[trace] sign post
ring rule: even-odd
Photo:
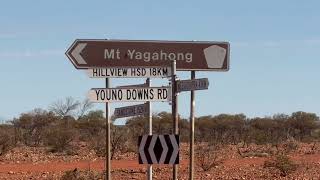
[[[109,102],[106,102],[106,180],[111,180],[111,136],[110,138],[111,130],[111,121],[109,113],[110,111]],[[109,88],[110,86],[110,79],[108,78],[106,78],[106,88]]]
[[[178,95],[176,89],[176,62],[174,59],[171,64],[172,72],[171,82],[172,90],[172,110],[173,128],[173,134],[178,135],[179,133],[179,119],[177,109],[178,111]],[[179,165],[175,164],[173,166],[173,180],[177,180],[178,178],[178,166]]]
[[[149,128],[149,135],[152,135],[152,111],[151,102],[149,101],[148,100],[147,105],[149,110],[148,112]],[[152,180],[153,176],[152,167],[152,165],[148,165],[148,180]],[[151,87],[151,79],[149,78],[147,78],[146,83],[148,87]]]
[[[194,179],[194,173],[193,175],[194,167],[194,133],[195,129],[194,125],[195,115],[195,91],[193,90],[191,90],[190,111],[190,121],[189,119],[190,127],[190,135],[189,158],[189,179],[192,180]],[[195,78],[195,71],[191,71],[191,80],[194,80]]]

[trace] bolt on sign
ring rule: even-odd
[[[172,75],[171,70],[171,68],[167,67],[134,67],[130,68],[120,67],[111,68],[113,67],[109,68],[95,68],[89,69],[88,68],[87,73],[90,78],[164,78],[169,77]]]
[[[203,90],[208,89],[209,83],[208,79],[206,78],[202,78],[200,79],[184,80],[179,80],[176,85],[177,87],[177,92],[187,91],[196,90]]]
[[[133,116],[144,115],[149,113],[149,108],[148,104],[145,103],[143,104],[136,105],[123,107],[117,108],[115,108],[114,115],[117,118],[121,118]]]
[[[93,88],[89,91],[88,96],[89,100],[93,102],[98,102],[102,103],[109,102],[125,102],[158,101],[170,101],[171,99],[171,87],[137,87],[133,88]]]
[[[200,41],[157,41],[111,40],[95,40],[77,39],[66,52],[67,56],[77,69],[103,68],[108,67],[162,67],[169,66],[172,60],[176,60],[176,68],[181,71],[185,70],[210,71],[229,71],[229,62],[230,46],[228,42]]]
[[[139,164],[171,164],[171,165],[175,164],[179,164],[179,136],[177,135],[145,135],[143,136],[139,136],[138,142],[139,152]]]

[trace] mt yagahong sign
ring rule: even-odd
[[[181,71],[186,70],[215,71],[229,71],[229,61],[230,47],[228,42],[195,41],[148,41],[126,40],[92,40],[80,39],[75,41],[67,51],[66,54],[77,69],[84,69],[118,67],[164,67],[169,66],[171,61],[176,60],[177,70]]]

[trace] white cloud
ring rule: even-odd
[[[55,56],[59,56],[64,55],[64,50],[57,50],[53,49],[49,50],[36,50],[38,51],[32,50],[30,50],[26,49],[28,50],[18,51],[0,51],[0,59],[3,58],[28,58],[33,57],[31,58],[38,57],[42,57]]]
[[[231,40],[231,47],[247,48],[250,47],[262,47],[269,48],[285,46],[288,47],[286,46],[304,45],[319,46],[320,44],[320,38],[314,38],[312,39],[293,40],[275,40],[257,41],[238,41],[232,42]]]

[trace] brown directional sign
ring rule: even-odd
[[[230,48],[228,42],[193,41],[145,41],[123,40],[92,40],[80,39],[75,41],[67,51],[66,54],[67,56],[77,69],[82,69],[110,67],[161,67],[170,65],[170,61],[176,60],[176,64],[177,70],[183,71],[184,70],[221,71],[229,71],[229,60]]]

